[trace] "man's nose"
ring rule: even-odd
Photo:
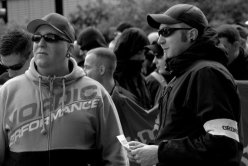
[[[162,45],[162,44],[166,43],[165,39],[161,34],[158,39],[158,44]]]

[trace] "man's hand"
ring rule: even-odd
[[[127,152],[129,160],[132,162],[136,162],[136,161],[133,155],[132,154],[132,150],[134,150],[141,147],[145,146],[146,145],[142,143],[137,141],[130,141],[129,143],[128,141],[129,148],[125,148]]]
[[[157,157],[158,150],[158,146],[156,145],[148,145],[135,141],[130,141],[129,144],[130,148],[128,152],[128,157],[130,161],[135,162],[141,164],[141,166],[151,166],[156,164],[157,162],[158,164],[158,155]]]

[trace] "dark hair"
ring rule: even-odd
[[[227,38],[228,42],[232,43],[232,44],[237,41],[240,41],[240,35],[238,31],[233,25],[229,24],[223,24],[216,28],[217,34],[218,32],[218,36],[219,38],[223,37]]]
[[[118,24],[116,28],[116,30],[122,33],[124,30],[134,27],[133,26],[131,23],[126,22],[122,22]]]
[[[88,54],[93,54],[97,56],[99,59],[100,57],[102,61],[106,60],[107,66],[110,73],[111,71],[111,74],[113,74],[116,68],[117,62],[116,56],[113,51],[108,48],[100,47],[93,49],[88,52],[87,54],[90,55]]]
[[[29,56],[32,50],[32,48],[33,44],[31,38],[31,34],[21,27],[15,27],[10,29],[3,34],[0,39],[0,54],[3,56],[9,56],[9,55],[14,53],[19,54],[25,58],[28,59]]]
[[[125,30],[119,38],[114,48],[114,52],[116,55],[118,61],[121,60],[128,60],[135,55],[140,51],[147,45],[149,44],[149,41],[145,33],[142,29],[138,28],[130,28],[126,30]]]
[[[107,44],[103,35],[99,30],[93,27],[87,27],[87,28],[81,31],[78,37],[77,41],[78,45],[80,45],[81,50],[86,50],[88,51],[94,48],[101,47],[107,47]]]

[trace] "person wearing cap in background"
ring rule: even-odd
[[[32,46],[31,34],[27,32],[24,28],[18,26],[14,26],[9,29],[4,33],[3,34],[0,39],[0,54],[1,64],[3,68],[7,71],[0,75],[0,85],[4,84],[6,81],[12,78],[22,74],[28,69],[31,58],[33,57]]]
[[[236,28],[236,25],[232,24],[222,24],[217,27],[216,30],[217,31],[220,42],[225,48],[227,52],[228,61],[227,68],[236,80],[248,80],[248,55],[245,51],[243,47],[241,45],[241,38],[239,32]]]
[[[156,67],[157,68],[153,71],[145,78],[147,83],[147,86],[150,92],[152,100],[153,98],[156,104],[157,100],[158,101],[160,93],[161,93],[161,88],[167,85],[168,83],[172,78],[169,72],[167,72],[165,64],[165,55],[164,55],[162,47],[156,42],[154,42],[154,43],[145,47],[147,49],[148,49],[147,53],[144,55],[148,54],[152,54],[153,58],[152,62]]]
[[[74,29],[65,16],[55,13],[51,13],[40,19],[36,19],[30,22],[27,26],[28,31],[32,33],[33,48],[34,58],[31,60],[29,69],[23,75],[14,78],[5,83],[0,89],[0,165],[10,166],[15,165],[22,166],[44,166],[48,165],[53,166],[84,165],[82,166],[94,165],[109,166],[120,165],[124,166],[128,165],[128,161],[125,150],[115,137],[123,133],[117,111],[109,94],[99,83],[85,75],[83,69],[79,67],[74,59],[70,57],[73,50],[74,34]]]
[[[152,32],[147,35],[147,39],[148,38],[150,44],[146,47],[145,48],[145,59],[143,63],[142,72],[145,76],[147,76],[153,72],[156,68],[155,64],[153,63],[154,55],[154,51],[156,52],[157,49],[153,50],[154,49],[150,49],[150,47],[154,48],[156,48],[152,46],[154,45],[152,44],[157,43],[158,36],[158,32]]]
[[[159,37],[159,36],[157,31],[153,32],[150,32],[147,36],[150,44],[153,44],[154,42],[158,42],[157,41]]]
[[[155,145],[148,145],[133,141],[128,142],[129,149],[126,149],[130,160],[135,161],[143,166],[148,166],[157,164],[160,166],[179,166],[183,165],[198,166],[220,166],[239,166],[243,149],[240,121],[240,100],[237,91],[237,87],[231,75],[226,68],[227,58],[224,50],[218,47],[218,40],[216,32],[208,25],[208,21],[203,13],[198,7],[188,4],[178,4],[171,7],[162,14],[149,14],[147,17],[148,24],[152,27],[158,29],[159,35],[158,43],[162,46],[166,60],[166,65],[168,69],[174,77],[169,83],[163,93],[160,100],[160,117],[158,134],[155,140]]]
[[[154,55],[154,53],[155,55],[157,50],[156,50],[154,46],[153,48],[153,44],[150,44],[144,47],[144,52],[145,58],[142,64],[142,68],[141,71],[144,76],[147,76],[153,72],[156,68],[155,64],[153,63]]]
[[[241,45],[243,49],[244,49],[247,54],[248,52],[248,27],[245,27],[245,26],[241,24],[237,24],[237,26],[235,23],[235,27],[239,32],[241,39]]]

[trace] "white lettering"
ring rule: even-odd
[[[36,121],[31,122],[29,126],[29,131],[31,131],[36,130],[39,126],[39,122],[41,121],[38,120],[34,120]]]
[[[62,108],[58,109],[56,113],[51,113],[51,120],[49,116],[45,117],[43,122],[42,116],[40,120],[35,120],[22,126],[13,133],[10,137],[10,141],[9,146],[11,146],[16,143],[16,141],[22,137],[27,132],[31,132],[37,130],[38,128],[42,128],[43,124],[44,123],[49,126],[50,122],[55,121],[60,118],[64,116],[64,113],[71,113],[75,111],[83,111],[87,109],[97,108],[95,107],[97,107],[100,100],[98,99],[93,99],[93,100],[82,102],[74,103],[68,106],[65,106],[62,111]]]

